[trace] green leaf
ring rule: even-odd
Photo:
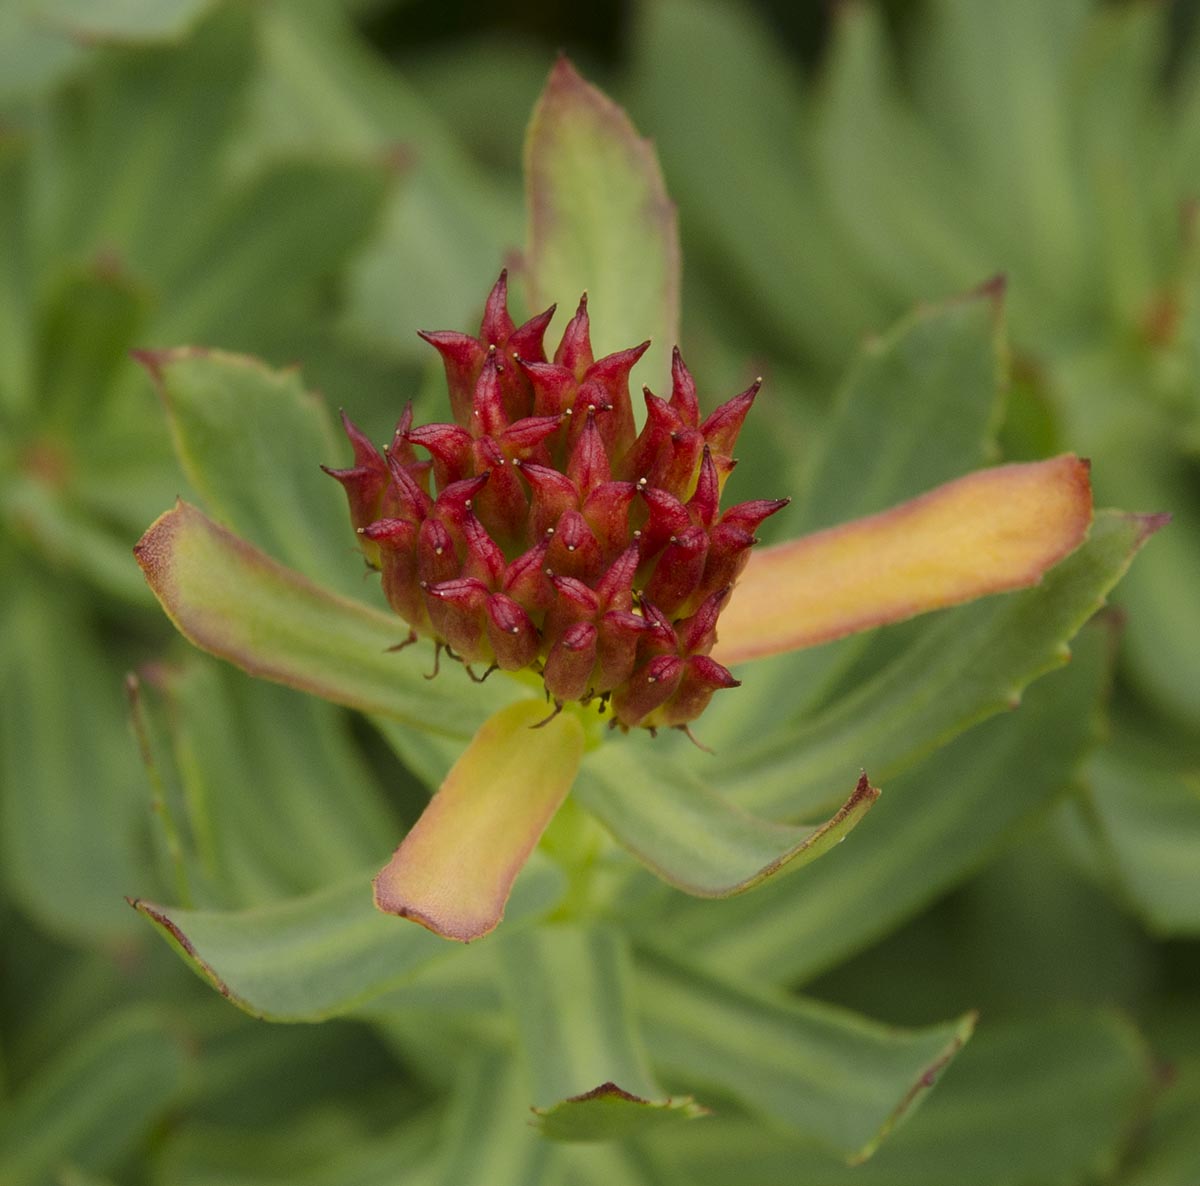
[[[559,57],[531,119],[526,142],[525,169],[529,221],[527,275],[531,307],[572,302],[585,290],[596,326],[593,342],[597,356],[630,347],[650,337],[653,344],[644,368],[647,383],[658,392],[667,391],[670,351],[678,343],[680,260],[675,210],[667,195],[653,145],[640,137],[623,110],[578,74],[565,57]]]
[[[969,192],[961,171],[925,127],[901,103],[889,52],[883,11],[868,5],[853,5],[839,10],[819,104],[815,147],[832,214],[863,258],[863,266],[899,303],[976,284],[998,261],[979,245],[978,229],[969,216]]]
[[[90,945],[127,935],[130,929],[121,896],[148,876],[140,844],[144,807],[136,752],[124,727],[120,668],[107,663],[86,628],[82,604],[41,583],[23,581],[6,591],[0,644],[0,671],[5,691],[0,700],[0,863],[7,892],[27,913],[53,932]]]
[[[152,923],[194,970],[234,1004],[254,1016],[277,1021],[315,1021],[355,1010],[404,984],[429,965],[448,958],[471,959],[478,949],[488,958],[486,945],[466,950],[448,945],[434,934],[378,912],[371,900],[369,870],[360,876],[307,896],[244,911],[196,911],[161,906],[139,898],[130,903]],[[562,874],[544,862],[531,861],[516,887],[508,911],[510,927],[542,914],[552,906],[562,892]]]
[[[1004,367],[1002,286],[995,285],[910,315],[884,335],[863,345],[841,384],[810,467],[802,497],[779,517],[791,538],[882,511],[951,480],[995,458],[993,436],[999,411],[999,396]],[[718,753],[740,747],[747,735],[764,736],[776,721],[795,719],[804,707],[820,699],[869,644],[867,636],[862,636],[768,660],[748,671],[736,696],[720,698],[704,716],[703,735]],[[855,481],[846,481],[847,465],[854,465]]]
[[[34,367],[32,347],[34,316],[30,254],[27,229],[29,217],[28,168],[28,142],[5,132],[0,132],[0,225],[5,232],[0,239],[0,414],[8,420],[17,420],[33,401]],[[7,76],[0,61],[0,79]],[[6,42],[0,28],[0,46]]]
[[[683,227],[701,249],[689,255],[689,266],[708,261],[726,301],[725,317],[750,328],[760,348],[775,356],[802,357],[825,367],[840,366],[863,334],[887,322],[890,310],[878,299],[812,183],[803,88],[775,30],[759,9],[707,0],[661,0],[641,7],[635,33],[634,107],[657,141],[673,196],[680,205]],[[751,79],[753,91],[749,102],[730,102],[730,96],[744,95]]]
[[[305,390],[296,371],[274,371],[253,358],[185,348],[139,356],[153,375],[166,407],[179,459],[188,478],[213,514],[236,533],[308,576],[342,593],[364,594],[363,565],[354,558],[354,537],[341,488],[318,469],[321,463],[336,465],[348,449],[335,435],[321,398]]]
[[[1096,610],[1161,520],[1104,511],[1097,516],[1089,539],[1030,590],[998,596],[942,614],[906,651],[874,677],[794,729],[788,730],[763,746],[747,747],[722,769],[723,787],[733,783],[738,801],[749,809],[786,817],[818,812],[830,805],[830,789],[847,783],[863,768],[881,785],[938,746],[991,714],[1017,704],[1026,685],[1068,658],[1067,642]]]
[[[1106,631],[1089,629],[1080,636],[1070,666],[1032,687],[1018,712],[997,717],[977,727],[887,785],[868,822],[852,840],[806,870],[803,877],[770,884],[752,896],[718,903],[698,903],[676,898],[672,903],[642,903],[638,915],[654,921],[641,928],[656,945],[669,941],[678,952],[701,953],[711,967],[737,967],[749,975],[786,983],[802,982],[866,946],[975,869],[1019,828],[1043,811],[1067,783],[1094,735],[1098,701],[1107,684],[1112,642]]]
[[[492,680],[463,697],[465,674],[452,670],[436,680],[426,679],[429,657],[410,648],[395,654],[389,650],[404,639],[404,625],[395,617],[331,592],[269,558],[183,502],[153,524],[137,547],[138,561],[169,616],[189,641],[254,675],[289,685],[363,711],[381,713],[435,733],[468,739],[489,712],[520,695],[516,682]]]
[[[624,938],[609,928],[556,926],[528,930],[505,939],[499,950],[508,1002],[516,1017],[522,1051],[530,1069],[538,1128],[546,1138],[565,1141],[594,1141],[620,1138],[667,1123],[693,1118],[707,1112],[688,1097],[671,1099],[652,1078],[636,1028],[631,963]]]
[[[573,795],[605,825],[618,841],[657,875],[680,890],[703,897],[726,897],[747,891],[779,873],[801,868],[839,844],[873,805],[879,793],[862,775],[854,791],[831,819],[811,827],[797,827],[757,818],[720,796],[707,783],[685,771],[678,763],[627,743],[593,751],[585,761]]]
[[[105,416],[104,396],[110,392],[119,369],[128,365],[127,351],[145,317],[148,295],[118,270],[100,265],[66,275],[52,294],[40,319],[38,349],[39,394],[45,406],[44,418],[57,432],[74,436],[85,422],[94,430],[95,421]]]
[[[50,259],[116,257],[133,273],[159,286],[169,277],[175,261],[191,249],[191,233],[217,203],[228,182],[218,158],[235,123],[252,70],[254,54],[250,14],[237,5],[224,5],[179,47],[109,52],[100,57],[74,94],[56,104],[41,126],[36,177],[40,202],[32,212],[37,243]]]
[[[1114,866],[1125,896],[1157,935],[1197,935],[1200,931],[1200,781],[1194,771],[1188,776],[1152,760],[1148,755],[1105,749],[1089,763],[1086,773],[1086,799],[1101,841]]]
[[[340,156],[348,152],[399,158],[405,182],[393,189],[372,247],[353,264],[347,286],[347,320],[349,327],[400,356],[428,360],[433,354],[415,335],[418,328],[462,328],[482,310],[482,296],[500,268],[505,251],[520,240],[522,219],[519,186],[500,183],[454,140],[440,113],[413,90],[405,73],[394,71],[362,38],[341,6],[300,2],[270,6],[260,13],[261,68],[240,151],[250,163],[275,155],[324,150]]]
[[[297,318],[296,306],[317,306],[318,288],[375,229],[393,174],[382,157],[366,161],[284,160],[261,169],[193,225],[162,283],[167,297],[152,327],[153,341],[173,345],[181,341],[253,350],[270,327]]]
[[[858,1162],[870,1157],[884,1138],[910,1113],[972,1034],[974,1014],[936,1027],[907,1031],[877,1024],[833,1006],[742,986],[726,978],[716,979],[656,956],[639,959],[638,992],[650,1061],[674,1082],[711,1085],[788,1129]]]
[[[703,1181],[706,1186],[741,1186],[748,1181],[803,1182],[808,1186],[983,1186],[1025,1184],[1075,1186],[1114,1179],[1132,1125],[1149,1091],[1149,1063],[1143,1042],[1128,1021],[1108,1011],[1087,1011],[981,1028],[921,1110],[867,1164],[849,1167],[807,1146],[765,1134],[760,1126],[718,1119],[683,1134],[661,1134],[657,1148],[685,1181]],[[1150,1181],[1159,1186],[1186,1181],[1186,1177]]]
[[[213,7],[216,0],[36,0],[33,19],[44,26],[49,26],[80,42],[177,40],[187,34],[206,9]]]
[[[169,1023],[155,1011],[131,1010],[108,1018],[35,1075],[17,1095],[0,1104],[0,1181],[7,1186],[34,1186],[55,1179],[61,1167],[73,1164],[89,1172],[116,1168],[182,1099],[186,1062],[182,1045]]]
[[[180,669],[149,668],[136,691],[135,702],[161,787],[158,812],[173,837],[174,861],[184,882],[205,906],[249,906],[318,889],[387,857],[401,825],[386,807],[377,784],[351,740],[344,715],[328,704],[241,675],[196,657]]]

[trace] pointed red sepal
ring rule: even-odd
[[[656,656],[637,670],[613,693],[612,706],[615,718],[625,728],[637,727],[675,693],[683,676],[686,665],[684,660],[673,654]]]
[[[411,399],[406,404],[393,432],[393,436],[386,449],[386,454],[389,459],[411,469],[415,465],[420,464],[407,436],[413,425],[414,413]]]
[[[757,379],[748,389],[715,409],[700,426],[700,431],[706,443],[715,454],[726,457],[731,455],[747,415],[761,387],[761,379]]]
[[[682,357],[679,346],[673,348],[671,372],[672,382],[672,392],[669,403],[682,423],[690,427],[698,427],[700,411],[695,382]]]
[[[545,451],[539,448],[561,428],[561,418],[557,416],[528,416],[520,419],[508,426],[498,439],[498,443],[508,458],[513,459],[540,461]]]
[[[707,528],[711,526],[718,513],[721,494],[721,483],[710,447],[706,444],[703,449],[695,492],[687,505],[693,519]]]
[[[486,609],[489,593],[483,582],[472,578],[460,578],[429,586],[425,591],[430,620],[438,637],[443,640],[460,659],[467,663],[490,663],[493,656],[485,632]]]
[[[685,506],[670,492],[651,486],[639,490],[648,509],[648,518],[641,530],[639,541],[640,550],[643,562],[658,554],[667,544],[673,536],[677,536],[691,526],[691,518]]]
[[[505,671],[518,671],[532,664],[537,658],[541,643],[538,631],[527,613],[516,601],[502,593],[497,593],[488,598],[486,605],[487,617],[487,632],[496,665]]]
[[[705,599],[693,615],[676,625],[675,630],[679,643],[680,654],[687,655],[706,654],[711,650],[715,640],[717,623],[721,612],[727,602],[732,588],[728,586],[714,592]]]
[[[379,452],[363,432],[343,411],[341,415],[342,424],[353,450],[354,466],[347,468],[333,468],[321,465],[322,470],[340,483],[346,493],[352,525],[356,530],[367,525],[379,516],[384,493],[390,481],[388,468]]]
[[[392,516],[407,518],[419,523],[426,518],[434,506],[434,500],[418,482],[409,468],[390,455],[387,459],[392,480],[384,496],[384,507]]]
[[[589,622],[580,622],[569,628],[551,648],[546,660],[543,676],[547,691],[558,702],[580,700],[589,694],[593,669],[596,663],[598,634],[595,626]]]
[[[548,609],[554,602],[556,594],[550,578],[546,571],[546,556],[550,538],[543,536],[536,544],[509,564],[503,582],[503,590],[531,614],[538,614]]]
[[[462,576],[480,579],[491,591],[499,588],[506,570],[506,563],[503,551],[491,537],[477,516],[472,515],[464,518],[463,529],[465,548]]]
[[[643,477],[651,484],[657,485],[654,474],[660,455],[670,447],[671,435],[679,425],[678,418],[667,402],[654,395],[647,387],[642,389],[648,416],[641,431],[623,459],[619,469],[620,475],[638,483]]]
[[[498,351],[494,347],[487,352],[472,396],[472,405],[468,430],[473,437],[500,436],[509,423],[500,382],[500,373],[503,365],[499,360]]]
[[[490,472],[485,472],[475,477],[452,483],[441,492],[428,513],[442,522],[454,533],[461,536],[466,518],[473,515],[473,502],[490,479]]]
[[[384,595],[395,612],[418,632],[430,633],[431,628],[418,582],[418,528],[414,523],[403,519],[383,519],[370,524],[362,530],[362,535],[376,550]]]
[[[631,544],[609,567],[595,587],[595,593],[600,607],[606,610],[630,611],[632,604],[632,591],[633,583],[640,560],[639,550],[636,544]]]
[[[510,335],[504,347],[505,353],[509,358],[515,357],[534,362],[545,362],[544,335],[556,311],[557,305],[551,305],[548,309],[532,317]]]
[[[405,434],[405,440],[428,451],[432,458],[434,479],[438,490],[470,476],[472,471],[471,436],[466,430],[454,424],[434,423],[411,429]]]
[[[629,538],[629,517],[636,490],[631,482],[606,482],[595,489],[588,495],[580,509],[596,537],[606,558],[615,554]]]
[[[645,590],[647,598],[669,617],[678,613],[692,597],[703,574],[709,543],[707,534],[702,527],[690,526],[670,539],[656,563]]]
[[[600,426],[605,443],[612,456],[620,456],[629,450],[636,436],[629,384],[630,372],[652,344],[647,340],[637,346],[610,354],[598,360],[588,369],[586,378],[599,384],[607,392],[610,412]]]
[[[484,346],[504,347],[516,328],[507,309],[507,268],[501,272],[486,301],[480,329],[480,337]]]
[[[590,341],[590,329],[587,305],[587,296],[586,291],[581,297],[577,310],[567,325],[553,360],[556,365],[563,367],[572,373],[577,382],[583,379],[584,374],[594,361],[594,357]]]
[[[529,512],[529,502],[523,485],[518,476],[518,467],[509,461],[494,438],[485,436],[474,442],[473,451],[476,472],[488,473],[488,481],[473,499],[477,514],[489,524],[496,535],[506,546],[524,541]]]
[[[545,416],[560,417],[573,406],[578,388],[578,382],[573,372],[566,368],[553,363],[535,363],[521,358],[516,361],[519,369],[529,382],[534,393],[533,412],[534,416]]]
[[[547,564],[554,574],[575,577],[586,582],[596,580],[603,567],[603,558],[599,544],[583,516],[575,509],[564,513],[559,520],[547,552]]]
[[[417,539],[417,576],[420,584],[433,584],[452,579],[459,575],[461,566],[453,537],[445,525],[439,520],[430,518],[421,523]]]
[[[594,678],[594,690],[599,694],[611,692],[625,682],[631,675],[636,664],[638,645],[651,626],[643,617],[623,610],[610,610],[597,621],[598,639],[598,663]]]
[[[531,504],[529,526],[530,534],[536,539],[555,527],[565,511],[578,509],[578,497],[575,485],[567,476],[549,467],[528,463],[521,465],[520,472],[531,488]]]
[[[723,666],[705,655],[696,655],[686,661],[685,669],[674,694],[650,720],[654,725],[675,726],[685,725],[698,718],[704,712],[716,691],[740,686],[740,682]]]
[[[469,426],[473,392],[487,352],[477,339],[468,335],[452,331],[419,331],[419,336],[437,349],[443,360],[452,412],[455,422],[464,427]]]
[[[581,581],[570,577],[553,576],[551,580],[556,594],[554,601],[547,612],[543,626],[543,633],[547,646],[553,646],[572,626],[585,621],[593,621],[601,611],[600,601],[596,593]]]
[[[596,422],[595,412],[588,413],[584,426],[571,450],[567,465],[567,475],[574,483],[581,499],[585,498],[598,486],[611,480],[611,473],[607,451]]]

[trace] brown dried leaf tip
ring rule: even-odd
[[[380,570],[388,602],[410,627],[468,665],[537,671],[556,706],[573,701],[611,707],[615,724],[623,728],[685,726],[702,712],[716,690],[738,685],[728,670],[710,657],[721,608],[744,565],[759,524],[788,500],[755,500],[720,511],[721,490],[734,465],[732,450],[758,389],[758,382],[702,419],[694,381],[676,348],[668,400],[644,390],[648,418],[639,433],[635,427],[628,376],[649,342],[596,359],[591,346],[586,293],[551,358],[543,342],[554,306],[517,327],[507,311],[507,275],[502,272],[487,301],[479,335],[427,331],[420,335],[438,350],[445,365],[453,422],[414,426],[411,407],[405,408],[391,442],[381,453],[346,416],[342,419],[353,450],[353,466],[327,470],[346,490],[352,520],[369,563]]]

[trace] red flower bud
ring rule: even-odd
[[[710,659],[719,616],[763,520],[786,503],[757,500],[720,512],[721,489],[734,464],[731,453],[759,384],[721,405],[703,421],[694,380],[677,349],[672,358],[670,400],[645,392],[647,421],[635,434],[629,395],[630,374],[648,343],[594,358],[586,297],[579,304],[549,362],[543,339],[554,308],[516,327],[507,310],[507,277],[503,272],[487,298],[479,335],[422,333],[444,359],[454,422],[413,427],[410,404],[382,454],[346,417],[343,422],[353,451],[353,467],[329,471],[344,487],[363,551],[381,570],[387,600],[415,631],[431,636],[465,662],[539,671],[548,693],[556,702],[609,700],[619,727],[687,725],[719,689],[737,685],[727,670]]]

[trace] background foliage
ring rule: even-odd
[[[0,918],[0,1183],[721,1183],[1100,1183],[1181,1186],[1200,1180],[1200,946],[1200,483],[1200,313],[1193,205],[1200,190],[1200,43],[1188,5],[964,0],[804,9],[798,17],[706,0],[648,0],[562,25],[544,10],[372,3],[27,0],[0,13]],[[621,100],[657,145],[684,239],[683,345],[704,392],[731,393],[760,371],[768,383],[740,449],[739,498],[805,491],[787,533],[872,511],[984,463],[1072,449],[1092,457],[1100,503],[1175,514],[1134,566],[1110,613],[1081,632],[1070,664],[1031,685],[1018,712],[986,716],[1053,662],[1060,638],[1025,594],[776,661],[702,722],[715,759],[632,743],[581,782],[577,797],[596,813],[646,772],[667,795],[683,762],[745,807],[775,818],[813,818],[863,763],[887,792],[848,843],[802,872],[723,903],[692,899],[636,870],[584,824],[549,839],[584,844],[610,885],[601,917],[530,927],[564,891],[553,850],[520,885],[501,940],[460,951],[361,908],[362,873],[384,860],[446,760],[440,743],[241,676],[173,639],[130,557],[130,545],[178,493],[262,530],[273,549],[353,594],[362,588],[335,496],[314,466],[340,456],[313,388],[383,438],[409,395],[434,419],[441,377],[414,329],[473,326],[482,292],[525,235],[519,166],[524,125],[559,43]],[[629,1138],[592,1145],[548,1141],[525,1122],[536,1102],[548,1134],[574,1122],[553,1104],[608,1077],[650,1097],[692,1094],[715,1115],[683,1124],[673,1108]],[[301,374],[241,366],[162,405],[128,350],[186,343],[251,353]],[[180,904],[168,914],[242,1013],[185,968],[122,895]],[[976,1030],[922,1107],[862,1165],[921,1076],[953,1053]],[[962,297],[1000,271],[1008,285]]]

